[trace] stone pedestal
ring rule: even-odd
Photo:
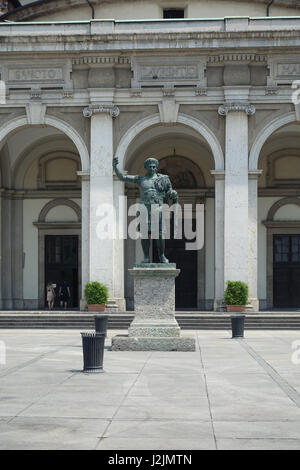
[[[136,350],[195,351],[195,342],[193,338],[182,338],[180,335],[180,328],[175,318],[175,279],[181,271],[172,263],[166,264],[154,263],[149,264],[138,264],[128,271],[134,277],[134,293],[135,317],[128,330],[128,335],[119,335],[112,338],[112,350]]]

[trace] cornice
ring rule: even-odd
[[[192,32],[178,31],[163,31],[155,30],[157,31],[135,32],[105,32],[102,34],[96,33],[84,34],[80,33],[76,34],[73,28],[73,34],[68,34],[63,30],[55,34],[44,33],[39,28],[39,35],[35,31],[35,26],[31,23],[19,25],[21,26],[32,27],[32,35],[27,31],[27,35],[14,34],[14,29],[16,29],[15,33],[17,33],[18,24],[15,24],[6,31],[1,30],[8,24],[2,25],[0,22],[0,35],[3,43],[40,43],[68,43],[79,42],[102,41],[106,41],[111,42],[115,41],[155,39],[157,41],[161,39],[175,40],[180,39],[186,40],[219,39],[277,39],[300,38],[300,24],[299,29],[289,30],[276,30],[268,29],[264,30],[230,31],[196,31]],[[227,60],[237,60],[238,54],[222,54],[218,56],[209,56],[211,61],[220,61],[226,57],[232,57]],[[265,60],[265,55],[256,55],[249,54],[248,56],[255,56],[258,62],[261,57],[260,61]],[[248,54],[240,54],[242,60],[251,60],[245,58]],[[50,26],[45,23],[45,31],[48,31],[47,26]],[[202,44],[200,48],[206,48]],[[102,43],[102,51],[104,50]]]

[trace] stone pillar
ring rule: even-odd
[[[210,172],[215,178],[215,289],[214,310],[224,310],[224,238],[224,186],[225,170],[214,170]]]
[[[12,201],[12,225],[11,229],[12,243],[12,288],[13,308],[17,310],[21,310],[24,308],[23,291],[23,198],[15,197]]]
[[[113,286],[114,298],[118,305],[118,309],[121,311],[126,311],[124,292],[124,237],[126,236],[127,228],[127,210],[126,212],[127,204],[124,195],[124,183],[119,180],[116,176],[114,176],[113,185],[114,206],[116,211],[116,237],[114,240],[114,255],[113,278]]]
[[[83,110],[83,116],[91,118],[90,169],[90,179],[89,244],[89,280],[101,282],[107,286],[109,290],[109,309],[115,310],[124,308],[124,299],[122,305],[118,305],[115,293],[114,274],[115,255],[114,250],[115,245],[114,236],[116,227],[114,222],[111,227],[111,231],[107,239],[100,239],[97,227],[101,220],[108,215],[109,207],[113,207],[114,200],[113,185],[113,170],[112,166],[113,152],[113,118],[119,116],[119,109],[115,106],[108,104],[101,105],[91,105]]]
[[[258,170],[249,172],[248,192],[249,196],[249,202],[248,211],[249,217],[248,234],[249,238],[248,243],[249,247],[248,252],[248,275],[249,297],[249,302],[252,306],[254,311],[259,311],[259,303],[257,291],[257,278],[258,274],[257,272],[258,268],[257,261],[258,263],[257,255],[258,257],[257,249],[258,251],[257,240],[257,223],[258,201],[258,179],[262,172],[262,170]]]
[[[1,282],[1,300],[2,308],[7,309],[14,309],[21,310],[24,308],[23,291],[23,197],[18,197],[13,190],[1,191],[1,273],[2,277]]]
[[[0,190],[0,309],[4,308],[3,307],[3,303],[2,300],[3,296],[2,287],[2,194],[4,190],[2,187]]]
[[[248,283],[249,266],[248,265],[248,251],[249,247],[248,232],[248,116],[255,114],[255,107],[246,102],[240,103],[229,103],[219,107],[219,115],[226,115],[226,134],[225,165],[226,169],[225,176],[224,199],[224,288],[228,280],[239,280]],[[248,93],[248,89],[243,91]],[[227,96],[230,96],[228,91]]]
[[[86,172],[78,171],[77,173],[81,178],[81,198],[82,202],[81,235],[81,288],[80,309],[82,310],[86,308],[86,303],[84,297],[84,291],[86,283],[89,281],[89,243],[90,211],[90,173]]]
[[[128,237],[125,243],[125,251],[124,255],[125,265],[125,291],[126,295],[127,307],[130,311],[134,309],[134,292],[133,277],[130,275],[128,270],[131,269],[136,262],[136,246],[140,243]],[[132,187],[129,189],[127,189],[127,205],[129,209],[137,201],[136,194],[136,188]],[[127,227],[133,218],[126,216]]]

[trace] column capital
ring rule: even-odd
[[[255,106],[249,103],[235,102],[231,102],[229,103],[225,103],[219,107],[218,112],[219,115],[223,116],[227,116],[229,112],[245,112],[248,116],[253,115],[255,114],[256,110]]]
[[[91,104],[83,109],[83,116],[86,117],[93,117],[91,116],[97,113],[109,113],[114,118],[120,115],[120,109],[116,106],[112,104],[107,103],[103,104]]]

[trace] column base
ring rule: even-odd
[[[87,311],[88,309],[88,307],[85,299],[83,298],[81,298],[80,301],[80,311]]]
[[[130,337],[127,335],[117,335],[112,338],[112,350],[115,351],[176,351],[188,352],[189,351],[193,352],[196,350],[195,345],[195,338],[173,337]]]
[[[249,298],[248,301],[248,303],[246,307],[246,312],[250,313],[254,313],[259,312],[259,299],[255,298]]]
[[[226,312],[226,307],[224,299],[214,299],[214,303],[213,310],[217,312]]]
[[[111,313],[118,312],[125,312],[126,310],[126,303],[124,298],[114,298],[108,300],[107,305],[106,311]]]

